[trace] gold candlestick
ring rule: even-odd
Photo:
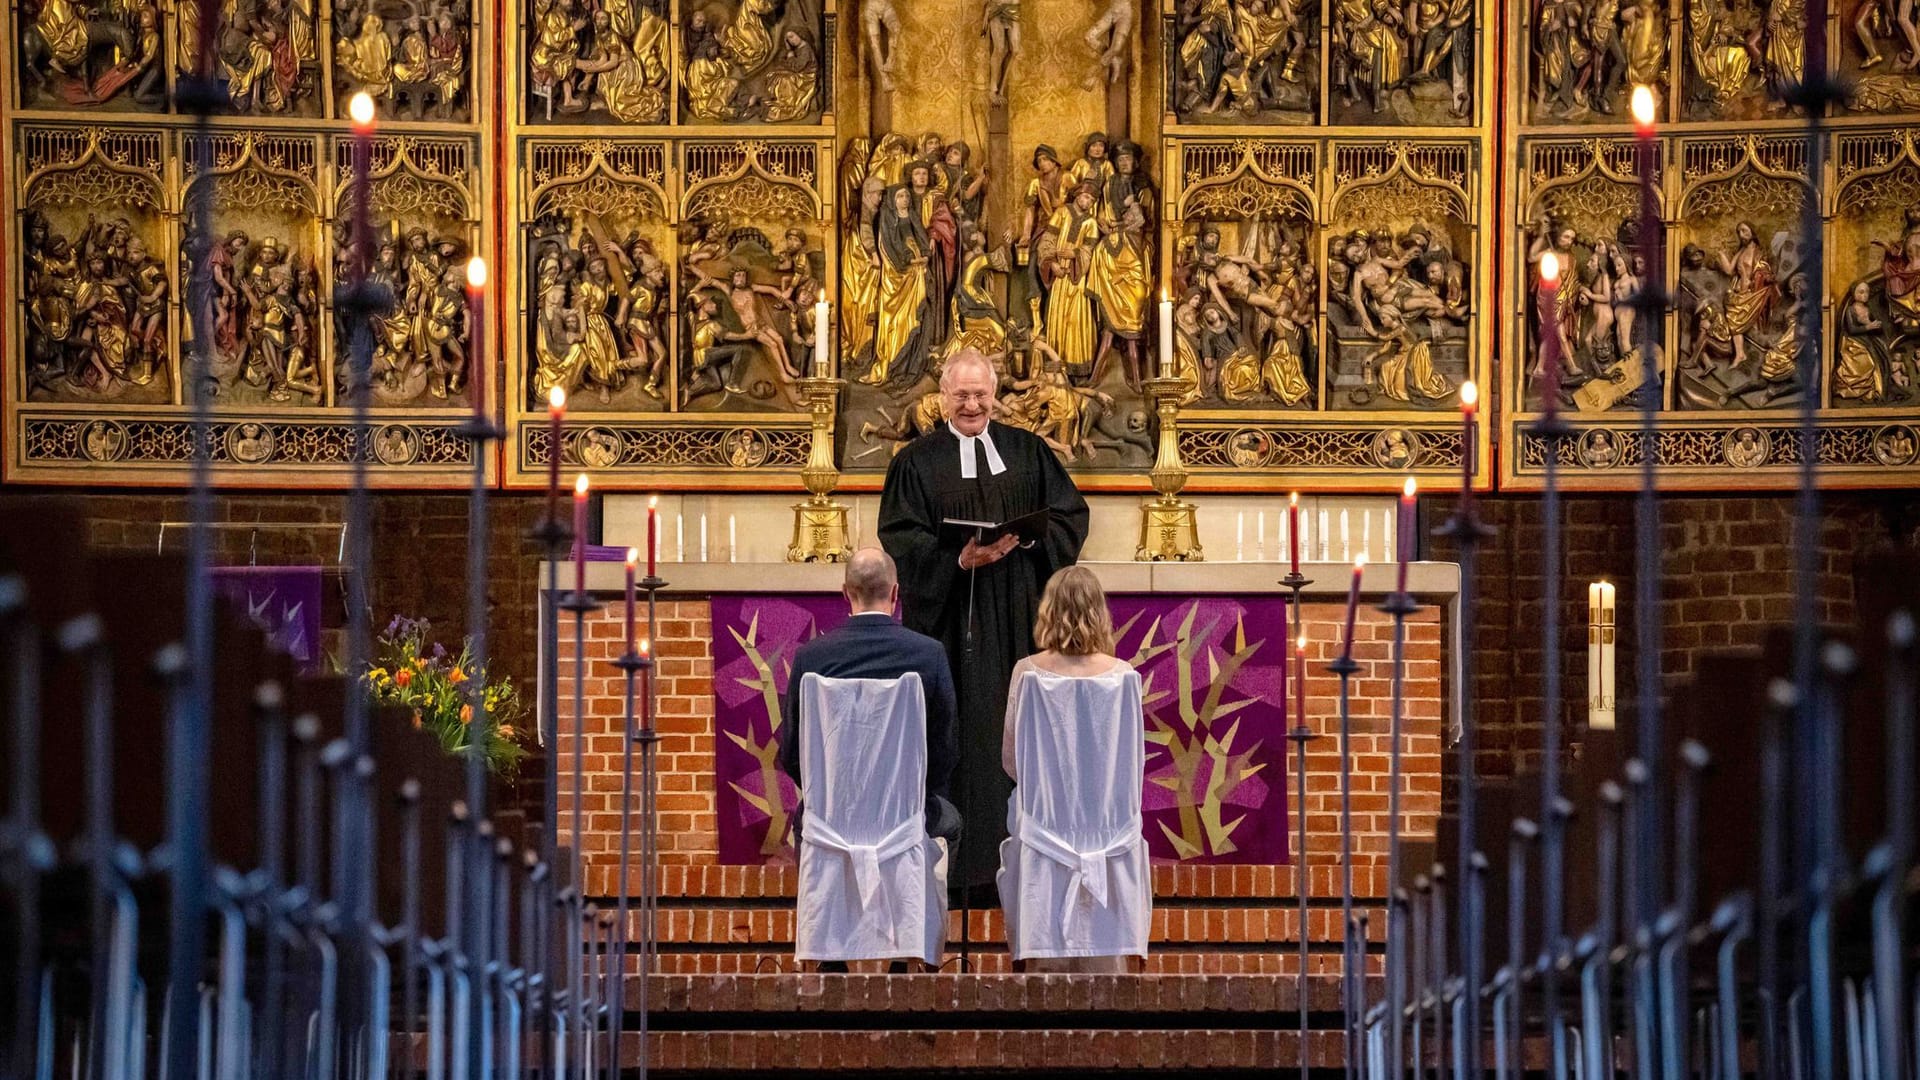
[[[849,558],[847,506],[830,498],[840,476],[834,461],[832,432],[838,398],[846,382],[821,374],[800,379],[798,385],[808,403],[811,421],[810,455],[800,475],[811,497],[793,506],[795,517],[793,537],[786,556],[788,562],[842,562]]]
[[[1148,475],[1158,496],[1145,502],[1142,508],[1142,533],[1136,555],[1136,561],[1202,561],[1204,557],[1197,530],[1196,505],[1178,497],[1189,475],[1180,459],[1177,440],[1179,400],[1194,389],[1192,380],[1178,377],[1158,377],[1146,381],[1145,390],[1154,403],[1159,422],[1159,441],[1156,459]]]

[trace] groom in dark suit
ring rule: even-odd
[[[905,628],[893,617],[899,590],[894,560],[883,550],[874,546],[856,551],[848,563],[843,591],[852,612],[845,624],[797,649],[782,705],[781,768],[800,782],[800,742],[799,690],[804,676],[810,672],[832,679],[893,679],[912,671],[919,674],[925,701],[927,749],[926,822],[928,833],[953,843],[960,832],[960,815],[949,799],[949,786],[958,758],[955,690],[945,649],[937,640]],[[804,831],[804,820],[797,820],[797,827]]]

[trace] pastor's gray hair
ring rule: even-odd
[[[947,359],[940,378],[940,386],[943,391],[951,389],[957,374],[963,368],[976,366],[984,370],[989,381],[997,381],[997,374],[991,362],[977,349],[963,347]]]

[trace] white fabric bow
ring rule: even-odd
[[[1077,902],[1080,891],[1086,892],[1096,906],[1104,908],[1108,902],[1108,861],[1114,857],[1125,853],[1142,840],[1139,834],[1129,831],[1100,849],[1078,850],[1062,837],[1030,819],[1022,819],[1017,827],[1020,839],[1038,853],[1074,871],[1067,888],[1061,924],[1062,942],[1070,942],[1079,907]]]
[[[853,843],[817,817],[809,815],[801,826],[801,842],[845,854],[850,859],[862,907],[862,923],[874,916],[874,896],[880,892],[882,863],[910,850],[921,842],[924,836],[924,823],[919,814],[914,814],[876,842],[868,844]],[[897,920],[894,916],[891,892],[882,895],[889,945],[898,943]]]
[[[978,450],[984,450],[989,473],[996,476],[1005,471],[1006,467],[990,436],[990,425],[978,435],[970,436],[961,433],[950,427],[959,442],[961,474],[963,479],[976,479],[978,474]]]

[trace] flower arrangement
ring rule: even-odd
[[[480,738],[490,771],[500,775],[511,775],[528,752],[521,740],[526,706],[508,677],[495,678],[473,658],[471,640],[463,641],[460,651],[453,655],[439,642],[429,643],[430,622],[396,615],[378,638],[375,662],[361,678],[373,704],[409,709],[413,727],[431,732],[449,754],[466,754],[472,738]],[[482,708],[475,710],[476,692]]]

